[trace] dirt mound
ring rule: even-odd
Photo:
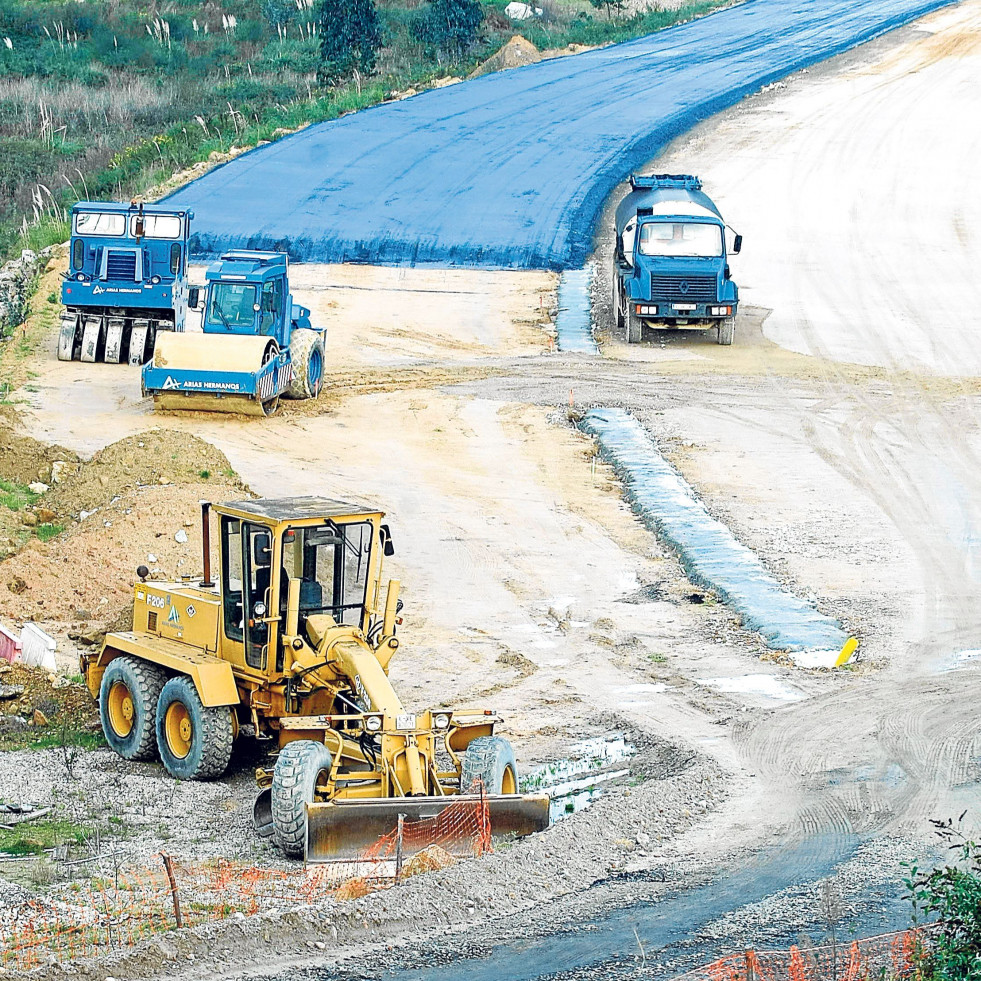
[[[218,478],[234,480],[235,475],[225,455],[210,444],[194,436],[170,430],[151,430],[144,433],[123,439],[102,449],[89,461],[70,469],[44,498],[43,505],[63,517],[74,517],[104,505],[119,495],[142,486],[167,485],[182,486]]]
[[[38,481],[47,483],[51,482],[52,464],[58,460],[76,462],[78,457],[71,451],[56,445],[47,445],[27,436],[14,434],[15,412],[9,407],[0,407],[0,478],[22,484],[28,484]]]
[[[0,701],[0,750],[18,749],[52,737],[67,737],[68,733],[95,732],[99,727],[99,718],[97,705],[84,685],[48,673],[40,669],[15,664],[10,666],[0,665],[0,685],[24,689],[17,697]]]
[[[489,73],[536,63],[542,60],[541,55],[536,47],[532,42],[520,35],[515,35],[501,48],[471,73],[470,78],[474,78]]]

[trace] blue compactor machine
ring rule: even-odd
[[[719,344],[728,345],[733,342],[739,290],[731,278],[728,257],[741,251],[742,236],[732,233],[732,242],[727,244],[727,226],[718,208],[703,191],[701,181],[692,175],[631,176],[631,188],[616,209],[612,284],[616,326],[631,344],[641,342],[644,328],[667,329],[679,328],[717,329]]]

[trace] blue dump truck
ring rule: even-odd
[[[630,190],[616,208],[612,283],[615,320],[618,331],[624,330],[628,344],[641,342],[644,326],[656,329],[690,328],[718,330],[718,344],[730,345],[733,340],[739,293],[730,276],[728,256],[740,252],[742,237],[735,233],[727,250],[725,223],[717,207],[702,190],[701,180],[691,175],[661,175],[630,177]]]
[[[206,287],[190,287],[187,305],[198,310],[204,293],[201,330],[158,335],[152,358],[142,369],[143,395],[152,395],[155,407],[170,410],[202,410],[266,416],[276,411],[281,397],[300,399],[317,398],[323,383],[325,358],[324,331],[312,328],[308,309],[294,302],[289,287],[288,257],[282,252],[230,251],[206,269]]]
[[[194,214],[189,211],[150,205],[82,201],[72,209],[69,266],[62,288],[63,309],[58,344],[59,360],[143,364],[151,356],[158,332],[183,330],[187,307],[187,262],[189,226]]]

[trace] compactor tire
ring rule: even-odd
[[[720,322],[718,329],[718,345],[730,346],[733,342],[735,326],[735,317],[728,317]]]
[[[302,328],[293,331],[289,347],[294,371],[293,380],[285,394],[292,399],[304,399],[317,398],[322,388],[325,362],[325,352],[322,338],[319,332],[310,329]]]
[[[271,807],[275,841],[287,856],[300,857],[304,855],[306,840],[306,804],[315,802],[317,783],[329,776],[333,760],[330,752],[324,744],[311,740],[294,740],[285,745],[278,756],[273,774]]]
[[[184,780],[205,780],[217,778],[226,771],[231,755],[234,733],[233,709],[228,706],[204,707],[192,679],[184,674],[168,680],[160,693],[156,715],[156,733],[159,755],[167,771],[176,778]]]
[[[495,736],[482,736],[472,740],[463,756],[460,778],[460,792],[464,794],[478,792],[474,785],[479,779],[485,795],[513,794],[518,792],[517,781],[517,771],[513,749],[507,739]]]
[[[156,665],[131,656],[121,656],[112,660],[106,668],[100,685],[99,706],[101,721],[106,740],[112,750],[126,760],[144,760],[153,758],[156,752],[155,722],[158,699],[167,679],[165,671]]]

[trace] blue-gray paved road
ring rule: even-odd
[[[562,269],[579,267],[591,250],[594,222],[610,190],[675,136],[766,83],[907,22],[953,0],[749,0],[737,6],[632,42],[484,77],[321,124],[237,158],[172,195],[169,202],[195,210],[195,252],[212,256],[230,247],[286,250],[299,261],[443,264]]]

